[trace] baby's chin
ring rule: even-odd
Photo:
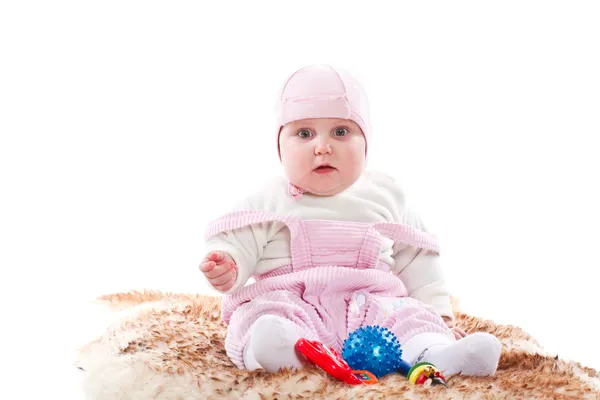
[[[316,196],[333,196],[342,192],[354,184],[360,177],[360,173],[355,174],[335,168],[331,171],[323,171],[307,170],[303,173],[299,173],[295,171],[291,174],[286,173],[289,182],[303,191]]]
[[[317,181],[307,182],[304,186],[305,190],[314,195],[319,196],[332,196],[340,193],[347,189],[350,185],[345,182],[336,180],[331,180],[327,182],[322,182]]]

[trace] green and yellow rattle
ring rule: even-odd
[[[411,384],[428,386],[431,385],[440,385],[447,386],[446,380],[439,370],[432,364],[427,362],[420,362],[411,367],[407,374],[407,378]]]

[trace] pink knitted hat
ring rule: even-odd
[[[365,91],[358,81],[347,72],[327,65],[312,65],[301,68],[290,76],[283,85],[277,104],[277,146],[279,154],[279,134],[282,126],[293,121],[312,118],[336,118],[352,120],[361,128],[367,144],[371,135],[368,100]]]

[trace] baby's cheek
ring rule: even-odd
[[[309,157],[307,157],[305,152],[300,149],[294,149],[287,154],[286,159],[286,163],[289,167],[290,170],[294,170],[296,171],[304,169],[308,167],[310,163]]]
[[[361,153],[356,151],[352,151],[344,157],[341,157],[342,164],[346,167],[345,170],[361,169],[364,162],[365,156]]]

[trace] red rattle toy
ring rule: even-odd
[[[378,382],[377,378],[369,371],[359,370],[352,370],[344,359],[343,360],[333,348],[326,348],[322,343],[302,338],[296,343],[295,348],[309,360],[318,366],[332,376],[345,383],[354,385],[363,384],[374,384]]]

